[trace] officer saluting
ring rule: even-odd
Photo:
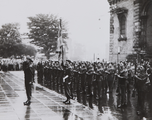
[[[25,104],[23,105],[30,105],[31,101],[31,95],[32,97],[31,88],[34,81],[34,70],[32,64],[33,62],[31,58],[27,57],[25,62],[23,62],[23,66],[25,81],[25,86],[27,98],[27,101],[23,103]]]

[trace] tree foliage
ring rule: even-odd
[[[34,17],[28,17],[30,21],[30,22],[27,23],[28,26],[30,30],[29,37],[29,38],[33,40],[30,42],[42,48],[44,50],[42,50],[45,54],[47,57],[51,51],[52,52],[56,51],[57,46],[57,42],[59,26],[59,18],[58,20],[57,16],[45,14],[38,14]],[[64,20],[62,23],[62,28],[63,32],[67,32],[67,30],[65,26],[66,26],[66,22]],[[67,34],[64,34],[63,37],[64,39],[67,38]]]
[[[6,49],[10,47],[12,45],[19,43],[21,43],[21,37],[19,31],[19,24],[15,23],[17,24],[13,24],[9,23],[1,26],[3,27],[0,29],[0,45],[8,45],[4,47],[6,47]]]
[[[36,52],[36,49],[33,47],[25,44],[19,43],[20,44],[15,44],[11,46],[11,47],[6,49],[4,45],[2,48],[2,50],[0,50],[0,55],[5,58],[7,57],[11,57],[13,54],[13,56],[17,56],[26,55],[35,56]]]
[[[16,53],[19,53],[17,54],[19,55],[26,55],[35,56],[37,51],[36,50],[35,48],[29,45],[21,44],[16,45],[17,49],[16,48]],[[18,51],[19,52],[17,52],[17,51]]]
[[[19,34],[19,25],[18,23],[12,24],[14,23],[9,23],[1,26],[3,27],[0,30],[0,57],[9,57],[13,55],[35,55],[36,53],[36,52],[35,48],[34,48],[30,46],[28,46],[24,44],[22,44],[20,32]]]

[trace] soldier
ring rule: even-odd
[[[144,67],[145,66],[139,65],[137,69],[137,74],[135,76],[137,83],[136,82],[137,86],[136,84],[137,88],[138,96],[138,102],[137,100],[139,108],[138,109],[137,114],[144,114],[144,109],[145,111],[144,105],[145,99],[147,88],[147,84],[148,84],[151,82],[147,80],[150,80],[148,78],[148,74],[147,76],[146,71]]]
[[[134,65],[129,62],[127,65],[128,73],[127,85],[127,89],[128,97],[129,98],[131,91],[131,86],[133,82],[134,70],[134,66],[133,68]]]
[[[62,94],[63,92],[63,81],[64,71],[62,66],[60,65],[62,64],[59,64],[58,69],[59,76],[58,81],[59,87],[61,91]]]
[[[25,104],[23,105],[30,105],[31,101],[32,91],[31,92],[32,85],[34,81],[33,77],[34,79],[34,70],[32,66],[33,61],[28,57],[27,56],[27,60],[23,63],[24,67],[23,65],[24,70],[25,84],[26,93],[27,97],[27,101],[23,103]]]
[[[104,72],[107,74],[106,77],[107,75],[106,79],[107,85],[107,89],[109,89],[109,91],[106,91],[110,93],[112,92],[112,90],[114,79],[114,75],[115,71],[114,67],[112,63],[109,63],[107,67],[107,70]]]
[[[94,73],[95,73],[93,65],[90,63],[87,70],[86,74],[87,76],[88,90],[88,96],[92,96],[93,94],[93,87]]]
[[[40,63],[39,61],[37,67],[38,79],[38,83],[41,84],[43,83],[43,78],[44,70],[42,60]]]
[[[128,69],[127,71],[126,66],[124,62],[121,62],[120,65],[120,71],[118,75],[119,82],[120,94],[120,103],[121,101],[120,105],[118,105],[119,108],[124,106],[127,105],[126,100],[126,82],[128,78]]]
[[[52,80],[53,88],[55,91],[55,86],[56,82],[55,84],[56,74],[56,70],[55,61],[53,61],[52,66]]]
[[[77,88],[78,79],[77,78],[78,74],[78,70],[77,67],[78,69],[78,64],[75,62],[73,62],[73,77],[74,87],[74,91],[77,92],[76,90]]]
[[[64,104],[70,104],[70,99],[72,98],[71,95],[71,91],[70,87],[71,81],[71,69],[70,62],[71,61],[67,60],[65,66],[63,66],[64,70],[64,74],[63,81],[64,85],[65,93],[67,100],[62,103],[66,103]]]
[[[74,92],[75,85],[74,74],[74,63],[72,62],[70,62],[71,69],[71,73],[70,77],[71,81],[70,87],[71,91],[71,98],[74,99],[74,94],[75,90]]]
[[[48,88],[49,84],[49,71],[48,73],[49,69],[48,71],[49,62],[47,61],[45,61],[44,66],[44,84],[45,82],[44,86],[45,84]]]
[[[150,81],[149,88],[149,92],[150,104],[151,110],[152,108],[152,94],[151,96],[152,92],[152,69],[151,65],[152,67],[152,62],[150,62],[147,69],[147,73]]]
[[[59,92],[60,83],[61,71],[62,69],[60,64],[57,60],[56,62],[56,82],[57,88],[57,92]]]
[[[81,91],[82,89],[81,93],[86,93],[86,74],[87,68],[84,62],[83,62],[80,67],[79,76],[80,74],[81,84]]]
[[[73,69],[74,75],[74,82],[75,80],[74,90],[75,90],[77,94],[77,98],[79,101],[80,95],[80,81],[79,76],[80,66],[78,62],[76,62],[74,66],[74,71]]]
[[[98,99],[102,97],[101,94],[103,89],[102,86],[103,76],[104,78],[103,74],[104,75],[103,71],[104,72],[103,64],[99,62],[97,66],[96,74],[96,78],[97,84],[96,83],[97,87],[98,94],[97,99]]]
[[[107,63],[103,63],[103,76],[102,85],[102,89],[104,93],[107,93],[107,81],[106,80],[107,76],[105,75],[107,75],[105,71],[107,70]]]

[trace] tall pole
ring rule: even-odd
[[[117,65],[119,62],[119,58],[120,50],[120,46],[118,47],[117,56]]]
[[[118,56],[119,54],[117,52],[117,65],[118,63]]]
[[[57,47],[57,51],[59,55],[58,56],[58,61],[60,61],[60,57],[62,62],[63,62],[63,47],[62,34],[62,20],[60,18],[59,22],[59,26],[58,30],[59,28],[58,33]],[[61,56],[62,54],[62,58]]]
[[[94,54],[94,63],[95,61],[95,52]]]

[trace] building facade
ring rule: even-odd
[[[110,44],[109,49],[110,47],[109,54],[109,60],[113,62],[117,62],[127,60],[125,59],[130,57],[128,56],[136,56],[138,60],[142,59],[147,58],[145,59],[150,59],[152,55],[152,0],[108,0],[108,1],[110,5]]]

